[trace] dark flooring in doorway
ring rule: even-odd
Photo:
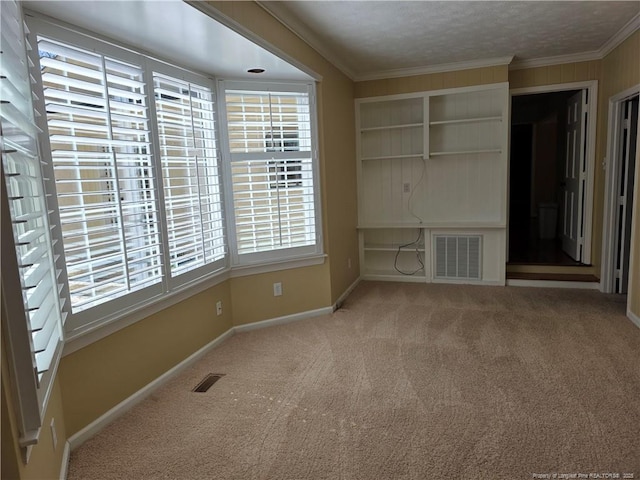
[[[560,238],[550,239],[540,239],[537,220],[532,218],[530,223],[518,225],[511,225],[509,229],[509,255],[508,264],[515,264],[549,265],[570,266],[580,266],[585,264],[576,261],[568,255],[562,249],[562,242]]]

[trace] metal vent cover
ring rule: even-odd
[[[223,374],[216,374],[210,373],[205,376],[202,381],[195,386],[192,390],[192,392],[204,393],[216,382],[225,375]]]
[[[473,280],[481,280],[482,276],[482,264],[481,260],[482,254],[482,235],[434,235],[435,255],[435,266],[434,279]]]

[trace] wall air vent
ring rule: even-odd
[[[482,235],[434,235],[435,255],[434,254],[435,263],[434,279],[457,280],[482,280],[481,250],[482,240]]]
[[[202,393],[206,392],[211,386],[221,378],[225,374],[214,374],[210,373],[204,377],[204,378],[199,384],[194,387],[192,391]]]

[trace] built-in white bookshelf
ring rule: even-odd
[[[502,149],[501,139],[503,102],[499,90],[480,90],[429,96],[429,134],[430,156],[482,154],[500,154]]]
[[[362,106],[361,112],[360,137],[360,157],[363,161],[374,160],[391,160],[413,158],[421,158],[424,153],[424,111],[422,98],[404,98],[398,100],[375,102],[368,103]]]
[[[393,280],[418,281],[424,282],[426,278],[425,271],[425,260],[426,254],[425,247],[424,230],[418,226],[414,228],[377,228],[367,229],[367,235],[361,235],[362,242],[361,251],[364,259],[363,266],[363,278],[382,278]]]
[[[356,100],[359,222],[362,272],[364,278],[410,281],[436,281],[431,266],[434,260],[430,237],[443,232],[457,232],[461,235],[470,235],[479,232],[487,237],[480,245],[495,258],[484,259],[483,265],[495,261],[504,263],[505,252],[500,253],[491,242],[504,243],[506,236],[508,113],[508,87],[505,83]],[[492,283],[504,283],[504,273],[488,280]],[[401,247],[419,236],[421,240],[410,247]]]

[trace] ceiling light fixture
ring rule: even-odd
[[[252,68],[247,70],[248,73],[256,74],[260,74],[265,72],[265,69],[261,68]]]

